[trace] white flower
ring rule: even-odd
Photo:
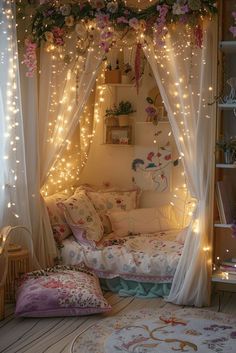
[[[80,23],[77,23],[75,27],[75,30],[80,39],[86,39],[87,35],[87,33],[86,29],[84,25]]]
[[[173,6],[172,10],[173,14],[178,15],[180,15],[186,13],[182,10],[182,6],[177,3],[176,2]]]
[[[69,16],[65,18],[65,24],[69,27],[73,26],[74,24],[74,17],[73,16]]]
[[[184,7],[186,3],[186,0],[177,0],[175,4],[173,6],[172,10],[173,14],[178,15],[185,14],[186,12],[185,8]]]
[[[107,10],[111,13],[116,13],[118,9],[118,3],[116,2],[109,2],[107,5]]]
[[[47,42],[53,43],[54,39],[54,36],[52,32],[47,31],[46,33],[45,31],[45,37]]]
[[[69,15],[71,11],[71,7],[70,4],[64,4],[64,5],[60,7],[60,12],[61,10],[62,15],[67,16]]]

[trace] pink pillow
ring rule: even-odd
[[[116,190],[100,191],[86,191],[86,195],[89,197],[101,219],[104,229],[105,234],[111,233],[111,225],[109,219],[106,214],[107,211],[125,211],[134,209],[138,207],[138,201],[140,193],[140,189],[132,189],[134,190],[114,191]]]
[[[86,315],[104,312],[111,310],[111,307],[103,296],[98,279],[92,272],[77,267],[69,266],[59,266],[45,270],[36,271],[23,275],[22,282],[16,293],[16,304],[15,317],[39,317],[62,316],[69,316]]]
[[[60,240],[62,240],[69,236],[72,232],[69,226],[66,222],[63,212],[57,205],[58,202],[62,202],[66,200],[69,196],[63,193],[57,193],[55,194],[50,196],[46,198],[45,197],[45,201],[49,217],[53,232],[59,234]]]
[[[58,205],[64,212],[65,217],[67,222],[72,230],[73,233],[78,240],[81,235],[79,230],[83,230],[85,235],[88,240],[92,242],[96,242],[100,241],[104,233],[103,226],[99,217],[93,205],[89,199],[86,195],[84,191],[79,191],[81,192],[76,193],[67,200],[63,202],[59,202]]]
[[[173,210],[173,207],[169,205],[156,208],[142,208],[128,211],[124,212],[106,212],[111,222],[112,227],[112,231],[118,236],[126,236],[130,234],[151,233],[173,229],[179,228],[178,227]]]

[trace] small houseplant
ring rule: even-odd
[[[229,164],[236,161],[236,138],[234,137],[227,139],[223,136],[216,142],[216,150],[221,151],[224,153],[225,163],[228,164]]]
[[[129,115],[135,112],[135,111],[132,106],[132,104],[128,101],[121,101],[118,106],[115,104],[114,103],[113,108],[107,109],[106,108],[106,112],[105,116],[108,117],[118,117],[119,119],[119,126],[128,126],[129,124]],[[107,119],[106,122],[107,124]]]

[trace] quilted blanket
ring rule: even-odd
[[[72,236],[64,240],[62,252],[63,263],[67,265],[84,265],[95,272],[99,278],[114,278],[119,276],[124,279],[128,279],[141,282],[164,283],[171,283],[182,252],[183,246],[175,240],[178,230],[148,234],[134,235],[117,239],[113,233],[103,238],[102,242],[94,249],[78,244]]]

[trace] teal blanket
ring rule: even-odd
[[[159,284],[153,283],[144,283],[128,280],[124,280],[119,277],[112,279],[100,279],[102,289],[107,290],[118,293],[119,296],[134,296],[140,298],[148,298],[161,297],[168,296],[171,288],[171,283],[163,283]]]

